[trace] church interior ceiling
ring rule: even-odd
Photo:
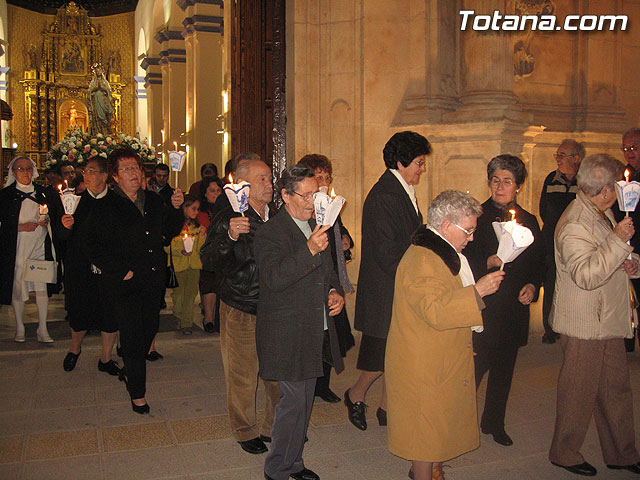
[[[76,0],[76,4],[88,11],[89,16],[105,16],[135,11],[138,0]],[[69,0],[8,0],[7,3],[13,5],[41,13],[55,15],[57,10]]]

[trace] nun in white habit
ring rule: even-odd
[[[21,343],[25,341],[25,330],[23,320],[25,303],[29,298],[29,292],[35,291],[39,322],[37,336],[38,342],[49,343],[54,342],[47,330],[48,291],[46,283],[25,281],[26,260],[53,260],[55,254],[50,232],[49,219],[46,206],[48,202],[44,188],[33,183],[33,179],[39,177],[35,163],[27,157],[19,156],[10,163],[6,186],[0,192],[0,304],[12,305],[16,320],[16,334],[14,340]]]

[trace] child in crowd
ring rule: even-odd
[[[196,219],[199,211],[200,201],[191,195],[186,195],[182,206],[185,221],[180,235],[173,238],[170,246],[165,248],[173,262],[179,286],[173,289],[172,297],[174,305],[173,314],[179,320],[181,332],[186,335],[192,334],[194,300],[198,293],[199,278],[202,267],[199,252],[206,236],[206,229],[202,228]]]

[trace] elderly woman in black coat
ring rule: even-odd
[[[36,165],[29,157],[19,156],[10,163],[7,184],[0,192],[0,304],[12,305],[16,320],[16,334],[13,341],[21,343],[25,341],[25,330],[23,321],[24,303],[28,300],[30,291],[36,291],[36,303],[38,308],[39,324],[37,331],[38,342],[49,343],[54,342],[47,331],[48,290],[56,288],[56,284],[26,281],[24,277],[27,260],[53,260],[54,251],[49,226],[49,217],[45,210],[45,205],[51,205],[55,200],[46,196],[44,188],[33,183],[33,179],[38,177]]]
[[[505,276],[500,288],[495,294],[484,297],[486,308],[482,311],[484,331],[473,335],[474,350],[476,354],[475,363],[476,387],[480,383],[485,373],[489,372],[484,409],[480,423],[481,431],[486,434],[491,434],[497,443],[507,446],[513,443],[505,431],[504,422],[507,402],[519,347],[526,345],[528,337],[530,303],[537,300],[543,273],[543,244],[537,218],[517,204],[516,196],[528,175],[522,159],[512,155],[501,155],[492,159],[486,168],[491,196],[482,206],[483,213],[478,219],[474,242],[470,243],[462,252],[468,259],[475,277],[479,278],[502,267],[502,261],[497,257],[498,241],[491,222],[503,222],[513,219],[510,210],[514,211],[517,223],[530,229],[535,241],[513,261],[504,265]]]

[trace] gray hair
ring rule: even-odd
[[[282,173],[277,185],[279,193],[283,190],[290,195],[295,194],[299,182],[300,182],[307,178],[312,178],[315,176],[313,171],[306,166],[299,164],[295,164],[286,168]]]
[[[572,150],[572,155],[579,155],[579,162],[583,160],[586,154],[586,150],[584,144],[573,139],[565,139],[561,142],[560,146],[565,145],[569,145]]]
[[[245,158],[239,161],[236,166],[235,173],[236,178],[241,179],[246,181],[249,173],[251,164],[256,162],[260,162],[266,164],[259,156],[255,156],[257,157]]]
[[[490,182],[496,170],[506,170],[511,172],[514,176],[515,182],[519,186],[523,184],[527,176],[527,171],[524,163],[519,157],[508,154],[503,154],[493,158],[487,165],[487,177]]]
[[[447,190],[440,193],[431,203],[428,209],[427,218],[427,225],[435,229],[440,229],[442,223],[446,220],[456,224],[460,222],[465,218],[474,216],[477,217],[482,214],[482,208],[479,202],[469,194],[454,190]]]
[[[581,164],[577,173],[577,182],[578,188],[588,196],[591,197],[598,195],[607,184],[613,189],[616,181],[620,179],[624,166],[620,161],[607,154],[601,153],[587,157]]]

